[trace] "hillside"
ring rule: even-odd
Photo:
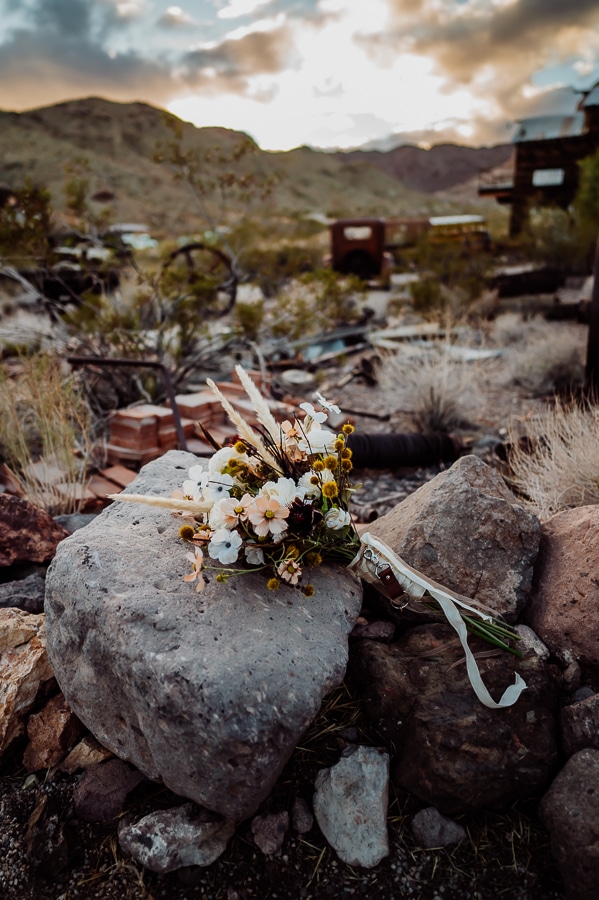
[[[206,227],[189,187],[166,165],[152,161],[158,145],[173,139],[166,121],[178,119],[143,103],[122,104],[91,97],[22,113],[0,112],[0,181],[18,188],[27,180],[50,189],[56,210],[64,209],[64,187],[66,167],[84,158],[90,170],[90,192],[109,191],[114,195],[113,214],[118,221],[144,221],[160,235],[177,234]],[[238,171],[275,179],[276,187],[266,200],[255,200],[248,206],[231,203],[226,215],[215,197],[207,198],[216,221],[232,221],[243,211],[272,218],[293,217],[316,212],[329,216],[358,215],[406,216],[461,211],[459,198],[430,193],[432,183],[444,189],[468,178],[477,169],[475,159],[483,160],[483,166],[494,165],[502,155],[501,148],[479,151],[469,148],[445,147],[434,153],[407,146],[384,154],[375,152],[339,154],[319,152],[306,147],[283,153],[266,152],[253,145],[254,152],[238,163]],[[246,135],[221,128],[200,128],[181,122],[183,148],[197,152],[204,161],[203,173],[209,174],[217,163],[205,157],[207,152],[230,152]],[[450,185],[447,170],[459,175]],[[466,165],[457,165],[456,158],[473,160]]]
[[[409,145],[401,146],[389,151],[359,150],[335,154],[336,158],[343,163],[352,163],[361,162],[375,167],[415,190],[430,194],[441,191],[446,191],[476,178],[480,172],[505,164],[513,155],[513,148],[509,143],[487,148],[475,148],[450,144],[440,144],[427,149]]]

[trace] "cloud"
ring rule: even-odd
[[[49,36],[21,30],[13,34],[12,42],[0,46],[0,82],[3,88],[3,107],[16,110],[42,106],[78,97],[93,95],[105,97],[123,102],[143,99],[156,104],[166,103],[178,87],[167,65],[158,61],[147,60],[130,51],[112,54],[85,39],[74,41],[64,36]]]
[[[39,28],[68,36],[78,37],[88,34],[91,28],[91,8],[89,3],[84,0],[39,0],[30,11],[32,23]]]
[[[253,14],[257,10],[270,4],[274,0],[231,0],[228,6],[221,8],[217,13],[217,17],[221,19],[234,19]]]
[[[184,56],[182,63],[187,83],[200,88],[205,88],[211,93],[220,90],[244,93],[248,91],[250,78],[265,74],[274,75],[286,68],[293,56],[294,46],[292,31],[282,17],[275,20],[264,20],[252,29],[239,29],[231,33],[219,44],[202,47],[188,53]]]
[[[178,28],[182,27],[186,28],[194,24],[194,19],[179,6],[169,6],[157,21],[157,26],[165,28]]]

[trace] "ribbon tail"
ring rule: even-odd
[[[467,630],[463,620],[452,600],[446,595],[430,591],[431,595],[436,599],[443,611],[449,624],[453,627],[459,638],[465,654],[468,675],[473,689],[481,703],[490,709],[506,708],[515,704],[521,694],[527,687],[526,683],[518,673],[515,674],[515,683],[506,689],[498,702],[494,701],[483,682],[475,659],[468,644],[467,637]]]

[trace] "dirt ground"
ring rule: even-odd
[[[503,897],[513,900],[563,900],[561,881],[549,851],[548,838],[537,817],[538,796],[507,809],[460,817],[469,837],[454,849],[425,849],[417,845],[409,828],[412,815],[423,805],[412,796],[392,788],[389,804],[390,855],[371,871],[345,865],[327,844],[316,823],[306,836],[289,831],[280,856],[266,858],[254,843],[249,821],[241,825],[225,853],[212,866],[181,870],[163,877],[147,871],[120,852],[117,837],[118,819],[102,825],[85,823],[76,818],[71,798],[78,777],[42,772],[31,778],[21,764],[23,745],[18,744],[0,766],[0,896],[5,900],[153,900],[173,900],[227,900],[366,897],[374,900],[396,898],[483,900]],[[296,796],[310,803],[316,771],[337,762],[341,749],[349,741],[380,746],[379,736],[370,730],[356,700],[356,687],[347,681],[326,700],[321,713],[296,750],[260,813],[290,810]],[[496,358],[473,371],[471,380],[480,401],[478,419],[464,420],[456,431],[468,447],[478,447],[483,456],[503,437],[508,420],[515,415],[522,420],[546,401],[520,390],[500,388],[504,362]],[[398,396],[355,375],[341,388],[340,370],[324,371],[320,389],[344,409],[350,409],[357,428],[364,432],[413,432],[413,409],[397,403]],[[72,856],[68,867],[51,877],[26,856],[26,827],[39,791],[49,794],[57,803],[60,817],[72,834]],[[381,513],[436,473],[440,467],[361,472],[362,498],[376,497]],[[135,790],[122,815],[138,817],[158,807],[168,807],[182,802],[160,785],[145,783]],[[579,338],[582,355],[586,338],[585,326],[555,324],[556,328],[570,327]],[[344,371],[351,372],[351,359]]]

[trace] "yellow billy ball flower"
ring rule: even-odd
[[[267,582],[267,589],[273,591],[277,590],[280,586],[280,580],[275,577],[271,577]]]
[[[323,496],[329,499],[335,498],[338,494],[338,487],[336,481],[328,481],[323,484],[322,488],[322,492]]]
[[[345,442],[343,438],[343,436],[339,436],[336,440],[334,444],[334,449],[336,452],[340,452],[344,447],[345,446]]]
[[[313,585],[311,584],[305,584],[307,585],[303,586],[301,590],[303,595],[307,597],[312,597],[314,594],[315,590]]]
[[[329,455],[323,460],[324,466],[328,469],[332,471],[337,467],[338,463],[338,458],[332,455]]]
[[[351,423],[347,423],[342,426],[342,429],[341,429],[344,434],[348,435],[354,432],[354,427]]]
[[[234,449],[237,453],[241,454],[245,453],[247,449],[246,445],[243,441],[239,440],[237,441],[236,441],[234,445]]]
[[[346,473],[350,472],[353,468],[353,463],[348,459],[342,459],[341,462],[341,468],[344,473]]]
[[[180,527],[179,532],[179,536],[184,540],[192,540],[195,534],[194,528],[190,524],[185,524]]]
[[[322,555],[317,551],[309,551],[305,556],[305,561],[307,566],[314,567],[322,565],[323,559]]]
[[[315,460],[312,465],[313,470],[316,472],[321,472],[324,470],[325,466],[324,462],[321,460]]]
[[[350,459],[353,455],[352,451],[348,448],[344,448],[341,453],[341,457],[345,459]]]

